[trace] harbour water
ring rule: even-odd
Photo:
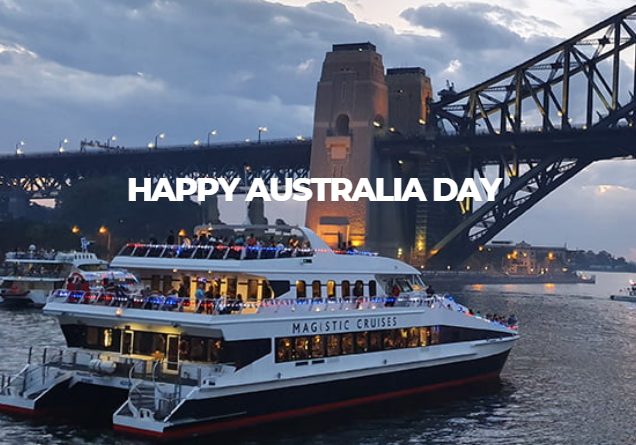
[[[521,338],[511,354],[502,375],[500,384],[457,392],[443,399],[424,399],[403,404],[389,404],[369,410],[346,411],[307,422],[297,422],[224,436],[220,443],[252,445],[277,444],[379,444],[583,444],[636,444],[636,431],[633,427],[636,414],[636,304],[610,301],[608,296],[626,285],[636,274],[597,273],[597,284],[543,285],[497,285],[473,286],[454,293],[460,302],[483,313],[515,314],[519,318]],[[24,362],[28,347],[63,346],[63,339],[56,321],[35,310],[6,310],[0,310],[0,373],[16,372]],[[145,442],[116,435],[107,427],[95,425],[74,426],[61,422],[51,425],[0,415],[0,444],[140,444]],[[193,443],[213,443],[208,439],[193,439]]]

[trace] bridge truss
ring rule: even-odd
[[[594,161],[619,156],[634,156],[636,152],[635,133],[631,131],[636,119],[636,71],[636,5],[604,21],[516,67],[461,93],[445,90],[440,101],[431,105],[428,122],[439,134],[450,136],[448,146],[461,146],[469,156],[470,176],[485,176],[485,165],[496,163],[499,168],[499,176],[506,179],[495,199],[474,210],[472,203],[460,203],[464,219],[428,252],[433,264],[456,263],[464,259],[510,224],[531,207]],[[544,140],[545,147],[531,149],[526,145],[534,139]],[[436,145],[443,145],[446,138],[442,137]],[[607,138],[599,136],[613,130]],[[488,150],[480,150],[480,146],[488,145]]]
[[[260,143],[219,144],[203,147],[193,145],[168,147],[155,150],[144,148],[96,152],[55,153],[29,156],[7,156],[0,158],[0,189],[22,190],[32,198],[54,198],[65,188],[69,187],[85,178],[103,176],[111,176],[124,178],[165,177],[172,179],[183,177],[207,177],[232,179],[240,178],[245,186],[257,177],[267,180],[274,178],[303,178],[309,176],[309,161],[311,140],[271,140]]]

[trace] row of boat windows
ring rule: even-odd
[[[179,290],[172,290],[172,277],[167,275],[164,279],[164,294],[177,293],[182,297],[194,297],[197,285],[202,287],[206,298],[213,298],[226,297],[235,298],[239,295],[248,301],[254,301],[277,297],[285,294],[291,290],[292,284],[288,281],[248,279],[239,281],[237,277],[228,277],[221,279],[199,279],[188,277],[184,277]],[[374,279],[367,282],[360,280],[351,281],[346,279],[339,282],[332,280],[323,281],[319,280],[308,281],[298,280],[294,283],[297,298],[301,299],[308,298],[320,299],[325,298],[372,297],[378,296],[378,284]],[[149,281],[151,289],[157,290],[161,288],[160,275],[153,275]],[[407,280],[395,280],[399,283],[401,291],[408,292],[414,290]]]
[[[150,356],[157,360],[166,360],[170,363],[177,363],[182,361],[232,364],[240,368],[271,352],[271,339],[263,339],[228,341],[221,338],[213,338],[184,335],[168,334],[145,331],[127,330],[79,325],[63,325],[62,329],[69,347],[75,347],[115,352],[127,355],[139,355]]]
[[[319,280],[315,280],[308,284],[304,280],[299,280],[295,282],[296,294],[296,298],[302,299],[307,298],[310,292],[310,296],[317,299],[324,298],[322,293],[323,283]],[[343,280],[339,286],[341,290],[340,297],[344,298],[353,296],[356,297],[363,297],[365,288],[363,280],[356,280],[353,284],[347,280]],[[327,298],[336,298],[336,293],[337,285],[335,280],[328,280],[325,285]],[[368,281],[368,296],[373,297],[377,296],[377,285],[376,281]]]
[[[504,337],[510,335],[505,333],[492,331],[446,326],[430,326],[393,329],[378,331],[368,331],[322,335],[302,336],[276,338],[276,362],[285,362],[357,354],[387,350],[423,347],[431,345],[487,339]]]
[[[237,277],[229,277],[221,279],[193,279],[189,277],[184,277],[181,285],[177,286],[180,290],[172,289],[172,277],[168,276],[164,278],[164,294],[177,293],[182,297],[189,297],[194,296],[196,287],[201,286],[207,298],[214,298],[225,297],[235,298],[239,295],[248,301],[272,298],[283,295],[291,290],[291,283],[287,281],[249,279],[239,281]],[[302,299],[307,298],[319,299],[323,298],[374,297],[378,296],[378,286],[376,280],[371,280],[366,283],[361,280],[352,281],[348,280],[343,280],[339,283],[334,280],[329,280],[325,282],[318,280],[309,281],[297,280],[294,284],[296,292],[296,298]],[[153,275],[149,281],[151,289],[157,290],[162,288],[159,275]],[[400,290],[406,292],[414,290],[406,280],[400,280]]]

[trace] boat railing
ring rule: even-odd
[[[186,245],[127,243],[120,251],[118,256],[153,258],[188,259],[215,260],[243,260],[295,258],[311,257],[318,253],[364,256],[377,256],[378,252],[359,251],[355,249],[339,250],[325,249],[317,249],[310,247],[294,247],[279,245],[274,246],[248,245],[208,244],[192,244]]]
[[[262,246],[230,245],[223,244],[187,245],[153,244],[127,243],[119,252],[119,256],[154,258],[189,259],[224,260],[238,260],[271,259],[299,257],[310,257],[314,255],[314,249],[306,247]]]
[[[15,251],[13,252],[8,252],[5,257],[8,260],[55,260],[57,255],[57,251]]]
[[[48,302],[57,302],[73,304],[85,304],[102,306],[125,307],[140,309],[179,311],[186,311],[190,306],[190,299],[186,297],[180,297],[176,295],[170,295],[166,296],[159,293],[155,293],[145,296],[140,293],[134,293],[103,291],[98,290],[94,291],[68,290],[60,289],[53,292],[48,298]]]
[[[192,302],[190,298],[156,293],[146,296],[139,294],[127,294],[123,292],[108,292],[74,291],[61,289],[53,292],[47,301],[67,304],[109,306],[122,308],[185,312],[193,312],[201,314],[218,315],[266,312],[299,311],[312,312],[346,310],[376,309],[381,307],[420,306],[427,305],[432,308],[439,298],[422,295],[418,295],[398,297],[385,297],[381,296],[371,297],[318,298],[294,299],[285,298],[263,299],[259,301],[243,301],[239,299],[229,297],[205,298]]]
[[[398,307],[412,307],[444,308],[480,318],[509,327],[513,325],[482,317],[478,314],[459,304],[450,295],[429,295],[418,292],[396,297],[390,296],[369,296],[334,298],[304,298],[297,299],[285,298],[263,299],[259,301],[244,301],[230,297],[204,298],[193,304],[190,298],[186,297],[155,295],[150,296],[117,294],[108,293],[96,295],[89,292],[77,291],[57,290],[49,298],[49,302],[59,302],[73,304],[89,304],[115,307],[117,316],[121,316],[125,309],[137,309],[163,311],[189,312],[203,315],[258,314],[290,314],[308,312],[325,312],[367,310],[379,310]]]

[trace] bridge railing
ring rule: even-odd
[[[282,138],[280,139],[270,139],[259,141],[234,141],[209,144],[185,144],[163,145],[157,148],[139,147],[124,147],[105,149],[99,149],[88,151],[66,151],[62,153],[53,150],[49,151],[39,151],[16,154],[16,153],[0,155],[0,159],[7,158],[40,158],[54,156],[58,157],[87,156],[102,156],[119,155],[129,153],[160,153],[186,151],[215,150],[222,150],[238,148],[259,147],[266,148],[283,145],[304,145],[312,143],[310,138]]]

